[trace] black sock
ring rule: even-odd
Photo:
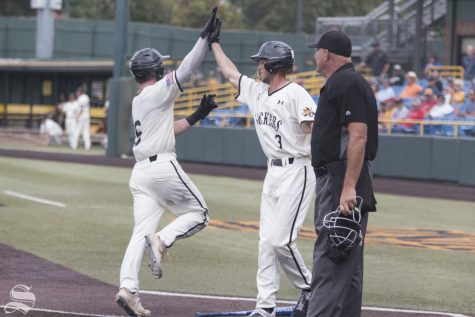
[[[274,309],[273,307],[271,308],[263,308],[266,312],[271,313],[275,310]]]

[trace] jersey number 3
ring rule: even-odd
[[[282,143],[281,136],[277,134],[276,133],[275,138],[276,138],[278,143],[279,143],[279,148],[282,149]]]
[[[134,124],[135,128],[136,141],[135,141],[134,145],[137,146],[141,141],[141,137],[142,133],[141,128],[141,123],[138,119]]]

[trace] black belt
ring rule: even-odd
[[[325,175],[329,172],[328,171],[327,167],[323,166],[322,167],[314,168],[315,175],[318,177],[320,177]]]
[[[154,156],[150,156],[149,159],[150,162],[153,162],[157,160],[157,155],[152,155]]]
[[[271,161],[271,165],[274,166],[284,166],[284,161],[287,160],[289,165],[293,163],[294,162],[294,158],[290,158],[286,159],[272,159]]]

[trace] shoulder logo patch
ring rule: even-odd
[[[310,107],[305,107],[303,110],[303,116],[306,117],[313,117],[314,115],[314,113]]]

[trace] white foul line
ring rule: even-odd
[[[143,290],[139,293],[146,294],[164,296],[181,297],[192,298],[209,299],[213,299],[235,301],[249,301],[254,302],[256,298],[231,297],[221,296],[205,295],[193,294],[179,293],[165,292],[155,291]],[[443,316],[456,317],[471,317],[466,315],[461,314],[440,312],[426,311],[413,310],[399,309],[388,308],[370,307],[362,307],[363,310],[372,311],[392,312],[401,313],[426,314],[430,314]],[[287,304],[296,304],[296,301],[277,301],[278,303]]]
[[[32,201],[45,204],[52,205],[58,207],[62,207],[62,208],[66,207],[66,205],[62,203],[45,199],[19,193],[14,191],[6,190],[3,192],[8,195],[23,199]]]
[[[33,311],[44,312],[70,315],[88,317],[122,317],[119,315],[112,315],[94,314],[84,313],[76,312],[72,312],[57,310],[44,309],[36,308],[32,308],[28,310],[31,311]],[[6,306],[0,305],[0,308],[4,309],[5,307]]]

